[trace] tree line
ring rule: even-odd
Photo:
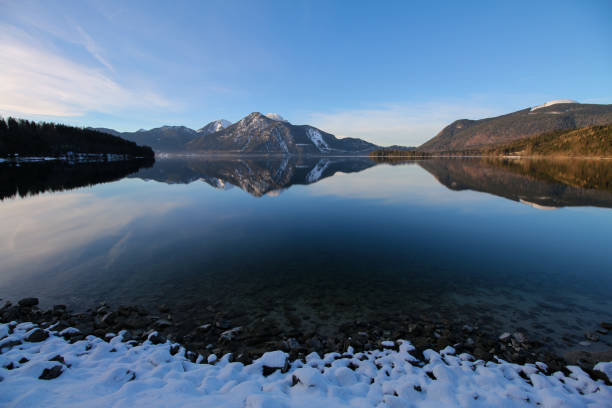
[[[0,117],[0,157],[21,156],[63,156],[72,154],[111,154],[124,155],[132,157],[154,157],[154,151],[149,146],[140,146],[133,142],[108,134],[93,130],[46,122],[37,122],[9,117],[5,119]]]

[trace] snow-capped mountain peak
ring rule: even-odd
[[[197,130],[198,133],[207,134],[209,134],[214,133],[226,128],[232,124],[232,123],[224,119],[220,119],[209,123],[203,127]]]
[[[263,116],[269,117],[267,118],[278,121],[287,122],[288,122],[287,120],[283,118],[280,114],[274,113],[267,113]]]
[[[555,100],[549,101],[541,105],[536,106],[530,109],[532,111],[554,105],[559,104],[575,104],[580,103],[574,100],[566,99],[558,99],[560,100]]]

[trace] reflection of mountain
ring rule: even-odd
[[[285,189],[295,184],[310,184],[339,172],[349,173],[362,171],[376,164],[367,158],[332,157],[316,158],[293,156],[277,157],[241,158],[174,159],[158,159],[154,168],[144,169],[131,176],[149,180],[154,180],[167,183],[190,183],[197,180],[203,181],[216,188],[228,188],[232,186],[236,186],[255,196],[260,196]]]
[[[60,160],[37,162],[0,163],[0,199],[39,194],[48,191],[61,191],[118,180],[146,166],[151,166],[154,162],[154,158],[119,161],[103,162],[92,162],[72,163]]]
[[[468,189],[492,194],[528,204],[535,208],[544,209],[568,206],[587,206],[612,207],[612,162],[603,160],[580,160],[576,159],[558,160],[541,159],[536,160],[500,159],[458,159],[433,159],[418,161],[419,165],[432,174],[440,183],[453,190],[463,190]]]

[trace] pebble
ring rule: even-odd
[[[520,343],[525,343],[526,341],[527,340],[525,335],[521,332],[515,332],[513,335],[514,339],[515,339]]]
[[[509,332],[505,332],[499,336],[499,340],[504,341],[506,341],[509,337],[510,339],[511,334]]]
[[[591,344],[591,342],[589,341],[583,341],[579,342],[579,345],[584,346],[590,346]]]

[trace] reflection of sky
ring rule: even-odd
[[[0,204],[0,223],[2,230],[0,237],[0,257],[2,261],[2,279],[10,279],[16,275],[33,273],[40,268],[51,268],[69,261],[76,251],[104,237],[121,236],[122,230],[137,218],[144,216],[160,216],[182,205],[179,201],[169,201],[157,202],[132,196],[121,196],[129,182],[82,189],[76,192],[37,195],[23,199],[7,200]]]
[[[196,280],[205,271],[249,265],[251,271],[264,267],[282,271],[288,258],[308,261],[324,254],[340,267],[352,262],[350,267],[358,267],[362,257],[364,268],[394,268],[403,261],[430,271],[441,269],[462,272],[503,272],[511,275],[548,273],[602,280],[602,287],[610,288],[612,257],[609,253],[609,233],[612,229],[612,210],[591,208],[567,208],[550,212],[539,211],[527,205],[491,195],[470,191],[452,191],[436,181],[433,176],[417,165],[397,166],[380,165],[355,174],[340,173],[307,186],[295,185],[276,196],[254,197],[239,189],[218,190],[199,180],[187,185],[128,179],[60,193],[0,201],[0,298],[9,295],[13,284],[26,294],[29,287],[55,292],[106,287],[108,291],[129,290],[154,282],[163,282],[171,275],[178,285]],[[371,261],[378,258],[386,260],[381,264]]]

